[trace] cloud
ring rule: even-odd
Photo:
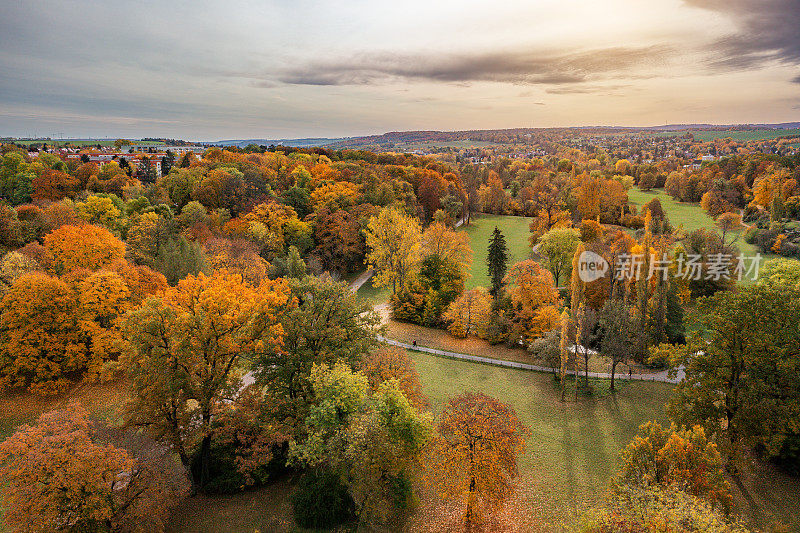
[[[585,85],[567,86],[555,87],[546,89],[546,92],[550,94],[562,95],[571,94],[592,94],[605,93],[609,95],[619,94],[618,91],[631,86],[627,84],[617,84],[615,85]]]
[[[792,82],[800,84],[800,75],[798,75],[798,76],[792,79]]]
[[[670,49],[664,46],[616,47],[594,50],[563,53],[539,50],[519,50],[465,54],[449,54],[435,53],[414,55],[393,53],[363,53],[346,60],[314,61],[295,67],[288,68],[278,73],[277,80],[285,84],[302,85],[376,85],[401,80],[454,83],[485,82],[501,82],[522,85],[558,85],[579,83],[603,77],[614,77],[636,68],[663,61]]]
[[[800,0],[684,0],[686,5],[716,12],[729,17],[737,27],[737,31],[712,43],[710,47],[712,58],[709,62],[712,67],[724,70],[736,70],[757,68],[774,61],[791,65],[800,65],[800,33],[797,29],[800,18]]]

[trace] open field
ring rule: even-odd
[[[658,198],[670,221],[674,227],[682,226],[687,233],[701,228],[716,230],[715,222],[698,204],[682,202],[678,202],[661,189],[654,189],[650,191],[643,191],[634,187],[628,191],[629,202],[641,207],[653,198]],[[734,243],[745,256],[755,255],[759,250],[753,245],[746,243],[741,237]],[[762,254],[763,260],[779,257],[773,254]]]
[[[753,140],[774,139],[780,137],[793,136],[800,135],[800,129],[764,129],[760,130],[708,130],[690,131],[696,140],[707,141],[729,137],[736,141],[746,141]],[[686,129],[681,131],[653,133],[648,135],[654,137],[667,137],[680,136],[686,134]]]
[[[481,214],[473,217],[470,224],[461,227],[461,231],[466,231],[470,239],[470,243],[473,253],[471,276],[466,282],[466,288],[470,289],[479,286],[488,287],[490,283],[486,261],[490,237],[495,227],[498,227],[505,237],[509,252],[509,266],[528,258],[530,253],[530,247],[528,241],[530,219],[525,217],[494,215]]]
[[[68,143],[74,146],[80,147],[99,144],[103,146],[114,146],[115,139],[63,139],[41,140],[39,139],[33,140],[27,139],[29,140],[14,140],[13,142],[18,145],[25,146],[37,143],[45,143],[51,146],[62,146]],[[133,140],[135,144],[158,146],[164,145],[163,141],[143,141]]]

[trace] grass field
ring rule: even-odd
[[[51,146],[62,146],[69,142],[73,146],[81,147],[91,145],[113,146],[116,139],[62,139],[42,140],[38,139],[34,140],[27,139],[29,140],[14,140],[13,142],[18,145],[27,146],[36,143],[45,143]],[[139,141],[137,140],[133,143],[140,145],[151,145],[155,146],[160,145],[164,145],[164,143],[160,141]]]
[[[466,288],[470,289],[479,286],[488,287],[490,283],[486,261],[490,237],[495,227],[498,227],[505,237],[509,252],[509,265],[527,259],[530,254],[530,247],[528,242],[530,218],[523,217],[481,214],[473,217],[469,226],[462,226],[461,230],[466,232],[470,239],[470,243],[473,253],[471,276],[466,282]]]
[[[765,130],[736,130],[738,131],[725,130],[690,131],[696,140],[708,141],[721,138],[730,138],[737,141],[742,141],[772,139],[780,137],[800,135],[800,129],[785,129]],[[683,135],[688,132],[684,131],[668,132],[652,134],[650,135],[656,137],[676,136]]]
[[[637,188],[631,188],[628,192],[629,202],[641,207],[653,198],[658,198],[673,227],[682,226],[687,233],[700,228],[710,229],[717,231],[715,222],[698,204],[682,202],[678,202],[661,189],[655,189],[648,191],[643,191]],[[745,256],[755,255],[759,250],[753,245],[746,243],[741,237],[734,243]],[[763,261],[779,256],[772,254],[762,254]]]

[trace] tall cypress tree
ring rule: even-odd
[[[491,236],[488,251],[487,263],[491,282],[491,287],[490,292],[493,297],[497,298],[501,290],[502,282],[507,270],[508,254],[507,247],[504,236],[496,226]]]

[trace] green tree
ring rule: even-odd
[[[722,291],[699,301],[691,316],[701,327],[689,337],[686,347],[673,348],[671,364],[685,366],[686,377],[677,387],[667,411],[677,423],[687,425],[701,424],[714,437],[723,451],[732,461],[731,466],[735,469],[739,451],[744,447],[757,445],[768,457],[778,454],[788,435],[800,433],[800,330],[800,290],[786,286],[744,285],[734,291]]]
[[[572,228],[556,228],[550,230],[539,238],[539,245],[538,252],[545,258],[547,267],[553,275],[556,286],[560,286],[560,282],[566,280],[570,275],[573,255],[580,241],[580,232]]]
[[[490,293],[496,300],[501,290],[503,279],[507,271],[508,253],[506,242],[502,233],[496,226],[491,236],[488,250],[487,263],[491,286]]]
[[[281,323],[284,333],[284,341],[282,346],[261,356],[257,362],[257,373],[276,403],[276,409],[284,416],[296,423],[302,422],[314,397],[309,378],[313,364],[332,363],[341,360],[354,365],[377,344],[376,334],[380,331],[380,319],[368,303],[357,297],[345,283],[311,276],[298,280],[290,280],[291,295],[296,303],[281,316]]]

